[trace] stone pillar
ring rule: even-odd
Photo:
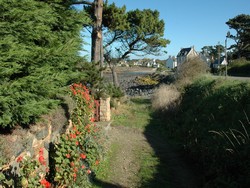
[[[100,121],[110,121],[111,119],[110,104],[110,96],[109,98],[103,99],[101,97],[100,102]]]

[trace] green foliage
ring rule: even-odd
[[[109,96],[113,98],[120,98],[124,96],[124,94],[122,90],[121,91],[120,87],[117,87],[110,83],[106,85],[105,89],[105,93]]]
[[[127,21],[126,6],[121,7],[121,8],[116,6],[115,3],[108,5],[108,4],[107,0],[104,5],[103,16],[103,26],[113,31],[117,30],[124,31],[129,28],[129,24]]]
[[[164,21],[159,19],[159,12],[156,10],[144,9],[146,10],[133,10],[126,12],[126,7],[124,6],[120,8],[115,5],[114,3],[110,5],[106,3],[104,7],[103,22],[104,27],[106,31],[104,45],[106,52],[112,54],[112,56],[120,59],[124,59],[128,57],[131,53],[135,54],[139,52],[147,54],[158,54],[162,48],[166,47],[166,46],[170,41],[164,38]],[[147,24],[150,22],[152,24]],[[116,46],[116,48],[113,47]]]
[[[219,44],[218,45],[212,46],[205,46],[201,48],[203,49],[201,49],[203,54],[208,55],[208,57],[211,59],[209,60],[216,59],[214,60],[218,59],[218,54],[220,51],[220,58],[222,58],[222,53],[224,53],[225,49],[225,47],[223,45]]]
[[[203,176],[204,184],[208,187],[249,187],[249,181],[250,175],[248,172],[250,165],[249,160],[250,152],[248,139],[243,140],[249,132],[249,121],[245,114],[250,114],[250,102],[249,98],[250,86],[248,82],[243,82],[237,81],[206,78],[197,79],[193,84],[186,86],[179,108],[179,112],[176,116],[168,117],[168,123],[165,127],[170,136],[179,141],[185,150],[194,161],[201,167],[204,172]],[[213,132],[219,132],[224,138],[229,137],[225,140]],[[229,144],[230,139],[237,148],[233,148]],[[232,149],[236,152],[227,152]],[[240,144],[236,145],[237,139]]]
[[[229,75],[238,76],[249,76],[250,74],[250,61],[247,61],[246,59],[240,58],[242,59],[233,60],[229,65],[228,69],[228,73]]]
[[[231,19],[230,19],[225,23],[230,27],[228,28],[233,29],[236,31],[236,35],[231,35],[228,37],[232,39],[237,43],[233,45],[229,48],[233,48],[237,56],[237,58],[244,57],[249,59],[250,57],[250,46],[249,48],[250,42],[250,15],[242,14],[240,14]]]
[[[83,60],[79,56],[78,52],[81,48],[80,30],[83,23],[87,20],[83,14],[71,8],[69,2],[53,0],[48,1],[30,0],[25,0],[21,1],[15,0],[9,1],[0,1],[0,33],[1,37],[0,46],[0,61],[1,65],[0,72],[0,127],[12,127],[18,124],[24,125],[35,121],[39,116],[55,106],[59,102],[56,98],[56,94],[62,92],[62,87],[68,84],[73,80],[78,80],[83,78],[84,74],[79,72],[75,65]]]
[[[99,88],[97,89],[102,89],[102,83],[103,79],[101,78],[101,74],[100,72],[105,68],[98,68],[98,63],[93,63],[85,62],[80,64],[79,63],[78,67],[81,72],[84,72],[85,78],[84,76],[84,80],[82,80],[82,83],[89,86],[93,89]]]

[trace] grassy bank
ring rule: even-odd
[[[250,101],[249,97],[250,89],[250,83],[223,79],[213,79],[208,77],[204,77],[197,80],[193,83],[185,88],[178,105],[173,114],[173,109],[170,111],[165,111],[161,117],[166,122],[163,126],[166,133],[170,137],[179,143],[185,151],[188,156],[199,168],[203,173],[203,187],[250,187],[250,175],[249,171],[250,163],[250,149],[249,144],[250,124],[249,120],[250,116]]]

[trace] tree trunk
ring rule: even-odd
[[[112,73],[113,83],[115,87],[119,87],[119,84],[116,70],[116,66],[114,64],[111,68]]]
[[[91,36],[92,37],[91,56],[91,61],[97,63],[99,63],[100,67],[102,67],[103,61],[103,52],[102,47],[103,49],[102,42],[103,39],[102,34],[102,20],[103,4],[103,0],[95,0],[93,4],[94,8],[94,15],[95,19],[96,19],[94,24],[93,29]]]

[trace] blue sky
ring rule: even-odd
[[[160,13],[160,19],[163,19],[165,23],[165,38],[169,39],[171,42],[167,47],[168,54],[154,58],[167,59],[169,55],[176,56],[180,49],[186,47],[195,46],[196,51],[200,51],[203,46],[210,45],[214,46],[219,43],[224,45],[226,34],[229,31],[234,34],[234,30],[229,30],[229,26],[224,23],[240,14],[250,14],[250,0],[208,0],[204,1],[196,0],[174,0],[172,1],[164,0],[109,0],[109,3],[115,2],[116,5],[120,7],[126,5],[127,10],[141,9],[149,9],[158,10]],[[229,45],[234,42],[229,39],[228,42]],[[88,50],[89,46],[86,46],[86,50]]]

